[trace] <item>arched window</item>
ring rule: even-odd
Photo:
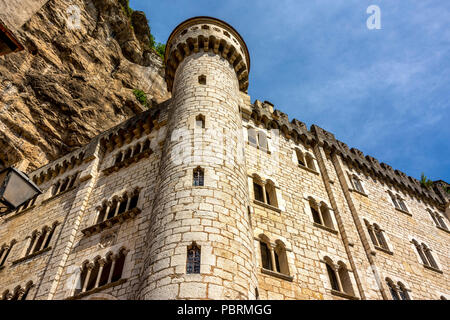
[[[429,265],[429,264],[425,255],[423,251],[422,247],[416,240],[412,240],[413,243],[421,259],[423,264],[425,265]]]
[[[325,262],[327,271],[331,286],[333,290],[340,291],[339,285],[336,273],[333,267],[327,262]]]
[[[369,235],[374,245],[376,246],[378,245],[378,241],[375,235],[374,229],[372,225],[366,220],[364,219],[365,224],[368,230]]]
[[[403,283],[399,282],[397,284],[399,289],[399,293],[401,300],[410,300],[409,293],[408,295],[408,290],[406,288]]]
[[[87,283],[86,290],[87,291],[91,290],[95,288],[96,283],[100,268],[100,265],[99,260],[101,259],[100,257],[96,257],[94,260],[93,267],[92,266],[90,271],[89,278],[89,279]]]
[[[395,196],[390,192],[388,192],[389,195],[395,207],[395,208],[400,209],[401,209],[397,201]]]
[[[70,188],[74,187],[76,181],[78,177],[78,172],[76,173],[70,178],[70,182],[68,186],[68,189],[72,189]]]
[[[110,251],[106,256],[105,261],[100,278],[98,286],[100,287],[107,284],[108,282],[110,273],[112,268],[113,262],[113,255]]]
[[[130,210],[136,208],[139,200],[139,190],[136,189],[133,194],[130,200],[129,209]]]
[[[306,164],[304,156],[302,152],[303,151],[299,151],[301,150],[297,148],[295,150],[297,158],[298,164],[304,167],[306,167]]]
[[[268,149],[268,143],[267,138],[265,133],[261,131],[258,131],[258,145],[261,150],[267,151]]]
[[[115,267],[112,274],[111,281],[111,282],[115,282],[121,279],[125,263],[126,255],[126,250],[124,249],[122,249],[118,254],[115,261]]]
[[[133,155],[135,156],[139,154],[141,151],[141,146],[140,144],[136,144],[134,147],[133,151]]]
[[[431,251],[426,244],[422,243],[422,247],[425,254],[426,258],[428,261],[428,265],[436,269],[438,269],[438,266],[431,252]]]
[[[128,203],[128,196],[126,194],[120,199],[120,203],[119,208],[117,214],[118,215],[124,213],[126,211]]]
[[[200,272],[201,258],[201,249],[195,242],[191,244],[193,245],[188,246],[187,251],[187,258],[186,273],[189,274],[199,274]]]
[[[107,219],[113,218],[115,216],[118,204],[118,202],[116,198],[115,197],[112,201],[111,205],[110,206],[108,214]]]
[[[27,300],[28,295],[30,291],[33,286],[33,282],[31,281],[29,281],[26,286],[23,294],[21,298],[21,300]]]
[[[122,152],[118,152],[115,159],[115,165],[119,164],[122,160],[123,155]]]
[[[306,164],[309,169],[316,171],[314,160],[314,159],[311,154],[307,153],[306,153],[305,157],[306,161]]]
[[[264,195],[263,186],[254,180],[253,183],[254,194],[255,200],[262,202],[264,202]]]
[[[0,251],[0,267],[4,265],[12,249],[16,242],[16,240],[12,240],[9,245],[5,244],[2,247]]]
[[[198,115],[196,118],[196,128],[199,129],[204,129],[205,127],[205,117],[202,115]]]
[[[60,185],[60,181],[59,181],[53,186],[52,195],[52,196],[56,195],[58,192]]]
[[[204,171],[202,168],[198,167],[197,168],[193,170],[193,186],[204,186]]]
[[[290,274],[289,271],[286,249],[284,244],[279,240],[276,240],[276,245],[274,249],[275,262],[276,266],[276,271],[283,274],[288,275]]]
[[[125,154],[124,159],[125,160],[130,159],[132,156],[132,148],[128,148]]]
[[[440,300],[449,300],[443,295],[441,295],[440,298]]]
[[[440,223],[438,221],[436,215],[435,217],[435,213],[430,210],[428,210],[429,213],[436,226],[440,226]]]
[[[116,256],[110,251],[103,260],[98,255],[91,264],[87,261],[83,262],[79,281],[73,295],[76,295],[103,286],[109,283],[116,282],[122,278],[127,251],[125,248],[121,248]]]
[[[276,190],[274,185],[273,182],[269,181],[268,181],[265,186],[266,198],[267,205],[268,204],[274,207],[278,207],[277,199],[276,194]]]
[[[257,146],[257,141],[256,130],[253,128],[248,128],[248,140],[250,145]]]
[[[269,244],[261,240],[260,241],[260,249],[261,253],[262,267],[265,269],[269,270],[273,270],[272,261],[271,252],[269,248]]]
[[[313,221],[318,224],[322,224],[322,222],[320,214],[318,210],[317,204],[311,197],[309,201],[310,208],[312,213]]]
[[[400,206],[401,210],[406,211],[404,212],[408,212],[408,210],[404,201],[400,196],[397,196],[397,201]]]
[[[437,219],[441,228],[448,230],[448,228],[445,222],[444,223],[444,219],[441,215],[437,214],[436,213]]]
[[[104,221],[106,217],[107,205],[105,204],[103,204],[100,209],[99,212],[98,216],[97,221],[96,223],[100,223]]]
[[[341,262],[339,262],[339,267],[338,272],[342,287],[342,288],[345,293],[353,296],[355,294],[354,293],[350,278],[348,271],[345,265]]]
[[[44,227],[40,233],[36,243],[34,247],[33,253],[40,251],[47,233],[48,231],[47,227]]]
[[[438,213],[434,212],[430,210],[428,210],[428,211],[434,222],[436,226],[443,229],[448,230],[448,228],[445,222],[443,217]]]
[[[67,178],[63,180],[62,184],[61,185],[59,194],[60,193],[61,193],[65,191],[66,191],[69,181],[69,177],[67,177]]]
[[[352,182],[354,189],[361,193],[365,193],[360,180],[356,175],[353,175],[352,178]]]
[[[142,152],[144,152],[151,149],[150,148],[151,143],[149,139],[146,139],[142,147],[141,153]]]
[[[377,245],[382,248],[388,250],[389,248],[386,241],[382,231],[378,225],[374,223],[373,228],[377,241],[378,242],[374,245]]]
[[[331,229],[334,229],[334,225],[332,219],[328,206],[324,203],[322,202],[321,206],[320,207],[320,212],[322,216],[322,220],[325,226]]]
[[[387,279],[387,284],[393,300],[400,300],[400,297],[397,291],[396,287],[393,282],[389,279]]]

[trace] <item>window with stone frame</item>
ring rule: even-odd
[[[390,250],[388,244],[384,235],[384,230],[381,229],[378,224],[371,224],[366,220],[364,219],[369,235],[373,243],[376,248],[381,248],[385,250]]]
[[[429,209],[427,210],[430,215],[436,226],[437,227],[448,231],[449,230],[444,220],[444,217],[442,216],[438,213]]]
[[[14,290],[11,291],[7,289],[3,293],[0,297],[0,300],[19,301],[27,300],[30,291],[34,286],[33,282],[32,281],[28,281],[26,285],[23,288],[21,285],[17,286]]]
[[[198,80],[199,84],[203,85],[207,85],[206,84],[207,79],[205,75],[200,75],[198,78]]]
[[[201,248],[194,242],[189,246],[187,248],[187,256],[186,273],[189,274],[200,274],[201,260]]]
[[[11,251],[13,247],[17,242],[15,239],[10,242],[11,243],[6,243],[1,246],[0,251],[0,268],[4,266]]]
[[[393,206],[397,209],[401,209],[396,199],[396,197],[393,193],[389,192],[388,193],[389,195],[393,204],[395,205]]]
[[[253,186],[254,200],[268,205],[271,207],[278,208],[278,200],[276,188],[274,183],[270,180],[263,182],[259,176],[255,174],[253,177]]]
[[[394,300],[411,300],[408,290],[405,285],[401,282],[394,283],[390,278],[386,278],[386,282],[390,292],[393,301]]]
[[[332,290],[344,293],[349,296],[355,296],[354,290],[348,270],[345,263],[339,261],[336,265],[329,257],[325,257],[324,261]]]
[[[412,242],[414,245],[418,253],[420,258],[421,258],[422,264],[428,267],[431,267],[432,269],[439,270],[439,267],[432,253],[430,248],[424,243],[419,243],[417,240],[413,239]]]
[[[196,116],[195,122],[196,124],[196,128],[199,129],[204,129],[205,127],[205,118],[204,116],[200,114],[201,115]]]
[[[309,204],[312,216],[314,223],[324,226],[329,229],[335,230],[333,220],[328,205],[323,202],[321,202],[319,206],[316,201],[316,200],[311,197],[309,197]]]
[[[38,195],[34,197],[27,201],[16,209],[17,214],[18,213],[23,211],[27,209],[32,207],[35,203],[38,197]]]
[[[74,292],[74,296],[85,293],[104,286],[111,283],[114,283],[122,279],[125,262],[128,250],[123,247],[115,254],[108,252],[104,258],[98,256],[92,261],[86,260],[82,265],[78,285]]]
[[[260,250],[261,258],[261,264],[263,269],[271,271],[288,276],[290,275],[289,267],[287,257],[286,247],[284,243],[280,240],[276,240],[274,245],[271,244],[270,239],[266,236],[262,234],[259,237]]]
[[[409,213],[409,211],[406,205],[404,200],[399,194],[395,194],[389,191],[388,192],[390,197],[395,208],[401,211]]]
[[[69,190],[74,187],[75,184],[78,177],[79,172],[76,173],[63,179],[58,181],[53,187],[52,192],[52,196],[55,196],[59,194]]]
[[[204,186],[204,169],[200,168],[202,167],[197,167],[197,168],[193,170],[193,186]]]
[[[305,155],[306,165],[308,168],[314,171],[317,171],[316,168],[314,160],[314,158],[310,153],[306,153]]]
[[[353,189],[361,193],[365,194],[365,192],[363,188],[361,180],[358,176],[352,174],[351,179],[353,187]]]
[[[300,149],[296,148],[295,149],[295,150],[297,161],[298,164],[303,167],[306,167],[306,163],[305,158],[303,153]]]
[[[269,270],[273,270],[271,254],[271,252],[267,243],[260,240],[260,250],[261,254],[262,266],[263,268]]]
[[[263,186],[262,186],[258,183],[254,181],[253,184],[254,194],[255,200],[262,202],[264,202],[264,190]]]
[[[140,192],[140,188],[135,188],[133,191],[124,193],[120,196],[116,196],[110,201],[105,201],[98,209],[97,207],[98,213],[97,218],[94,224],[98,224],[113,218],[117,216],[123,216],[123,214],[132,210],[136,208],[139,200]]]
[[[408,208],[407,208],[405,203],[403,199],[398,195],[397,197],[397,201],[401,209],[402,210],[406,212],[408,212]]]
[[[24,257],[40,252],[46,249],[50,246],[50,243],[55,232],[56,227],[60,224],[56,220],[51,227],[45,226],[40,230],[35,230],[29,238],[28,236],[29,242]]]
[[[261,130],[257,130],[251,127],[247,127],[248,136],[248,140],[249,144],[263,151],[267,152],[269,151],[268,144],[268,139],[266,134]]]
[[[257,134],[255,129],[250,127],[249,127],[247,131],[248,133],[248,138],[249,144],[256,147],[257,145]]]

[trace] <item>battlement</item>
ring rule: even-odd
[[[220,54],[224,59],[228,60],[235,70],[239,81],[239,86],[241,91],[246,92],[249,84],[248,80],[250,69],[250,56],[245,42],[236,30],[225,22],[214,18],[206,17],[196,17],[185,21],[176,27],[167,41],[165,57],[166,71],[166,79],[168,90],[172,92],[175,73],[179,64],[188,56],[201,50],[205,52],[211,51],[216,54]]]

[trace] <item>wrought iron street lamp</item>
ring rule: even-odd
[[[42,193],[42,192],[25,174],[14,168],[10,167],[0,171],[0,214],[5,214],[16,209],[27,201]]]

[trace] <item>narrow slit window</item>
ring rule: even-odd
[[[204,170],[201,168],[195,168],[193,172],[193,185],[196,186],[204,186]]]
[[[186,270],[187,274],[200,274],[201,252],[199,245],[198,247],[195,243],[188,247],[187,252],[187,268]]]

